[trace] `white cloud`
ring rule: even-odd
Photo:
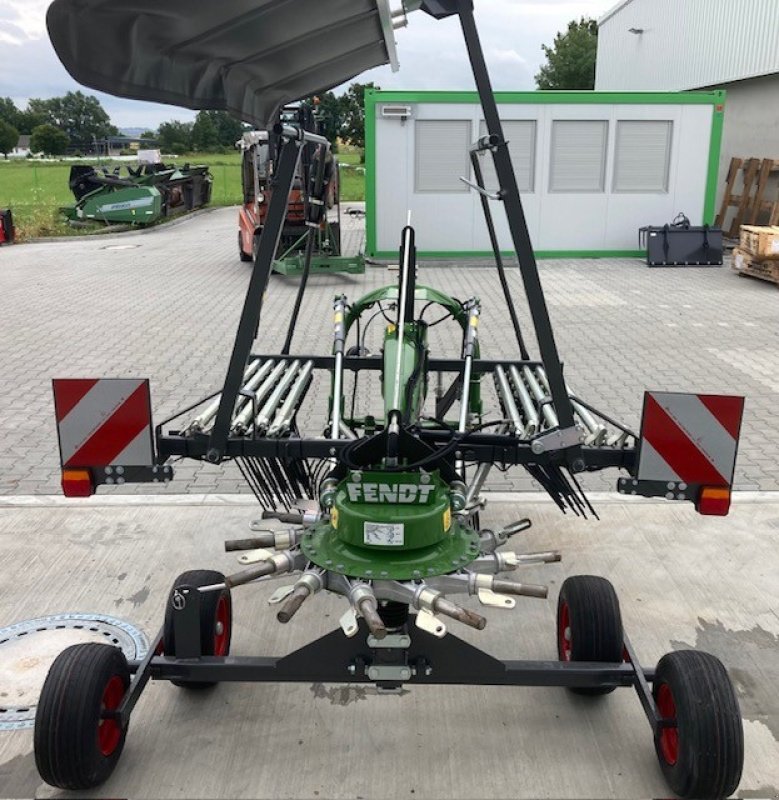
[[[570,20],[585,16],[598,17],[614,5],[614,0],[476,0],[476,17],[495,88],[499,90],[528,90],[534,88],[534,76],[542,62],[541,43],[551,43],[556,33],[564,28]],[[30,97],[52,97],[79,88],[60,64],[49,42],[45,24],[45,14],[50,0],[0,0],[0,96],[11,96],[17,104],[24,106]],[[386,89],[473,90],[474,85],[457,18],[438,21],[418,12],[409,16],[409,28],[396,32],[401,71],[393,74],[387,66],[363,74],[358,80],[373,81]],[[121,99],[95,92],[118,127],[156,127],[161,122],[172,118],[192,120],[195,112],[173,107]]]
[[[50,0],[0,0],[0,18],[11,21],[28,39],[38,39],[46,36],[45,17],[45,12]]]

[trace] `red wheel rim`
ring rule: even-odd
[[[121,727],[116,719],[101,719],[98,728],[98,745],[103,756],[107,757],[113,754],[119,744],[121,737]],[[105,711],[114,711],[118,708],[126,691],[121,676],[114,675],[109,681],[104,690],[101,702],[101,713]]]
[[[564,661],[572,661],[572,649],[570,623],[570,617],[568,604],[563,601],[560,606],[558,620],[558,644],[560,659]]]
[[[227,654],[227,650],[229,638],[229,607],[226,595],[221,595],[218,601],[215,618],[214,647],[214,656],[223,656]]]
[[[662,756],[666,763],[670,765],[675,765],[678,759],[678,751],[679,739],[677,727],[665,727],[661,729],[659,739]],[[660,716],[664,719],[676,721],[676,708],[672,693],[669,685],[664,683],[659,685],[656,702]]]

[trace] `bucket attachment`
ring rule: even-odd
[[[731,490],[744,406],[744,397],[665,392],[645,392],[641,431],[636,470],[633,478],[620,479],[618,485],[619,493],[649,497],[664,497],[670,500],[688,500],[694,502],[700,514],[726,516],[729,510]]]
[[[98,485],[119,485],[127,483],[168,482],[174,473],[170,466],[156,465],[154,454],[149,380],[145,379],[54,379],[53,387],[62,473],[62,489],[67,497],[87,497],[93,495]]]

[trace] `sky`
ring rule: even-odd
[[[488,64],[496,90],[526,90],[535,88],[534,76],[543,60],[541,44],[551,44],[557,32],[565,28],[570,20],[584,16],[599,17],[616,4],[616,0],[475,0],[476,15]],[[19,107],[24,107],[30,97],[48,98],[81,88],[62,67],[49,41],[45,25],[45,12],[51,0],[0,0],[0,97],[10,96]],[[409,16],[409,26],[396,32],[400,70],[393,74],[388,66],[369,71],[358,79],[363,82],[372,81],[384,89],[467,90],[474,88],[457,19],[437,21],[418,11]],[[122,99],[90,90],[84,90],[97,96],[118,128],[134,127],[156,129],[160,123],[171,119],[192,120],[196,112],[175,107]]]

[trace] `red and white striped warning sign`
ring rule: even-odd
[[[710,486],[730,486],[732,482],[744,403],[743,397],[662,392],[646,392],[645,397],[637,479],[652,481],[669,481]]]
[[[130,466],[144,466],[153,464],[152,426],[149,381],[144,379],[55,379],[53,383],[55,406],[62,467],[97,467],[113,465]]]

